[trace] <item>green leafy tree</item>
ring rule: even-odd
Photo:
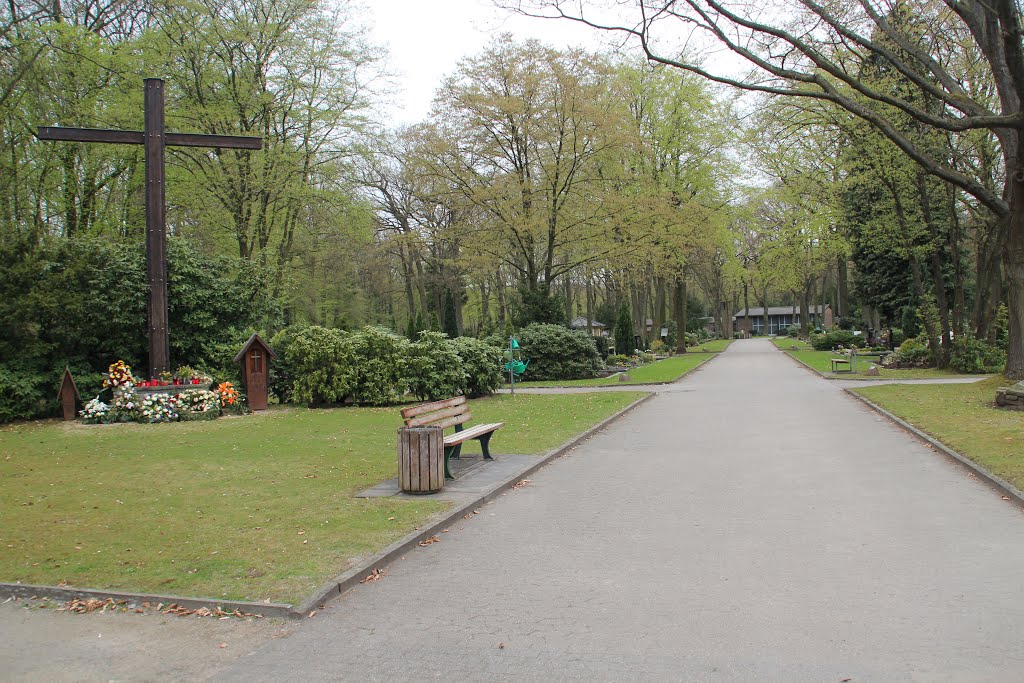
[[[620,306],[619,312],[614,331],[615,345],[616,354],[631,355],[636,352],[635,339],[632,318],[628,303],[623,301]]]

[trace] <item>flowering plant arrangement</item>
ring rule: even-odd
[[[231,382],[221,382],[216,391],[219,393],[222,407],[225,407],[233,405],[238,401],[239,395],[238,391],[234,389]]]
[[[136,408],[139,421],[152,423],[176,421],[179,417],[179,404],[178,397],[165,394],[151,394],[140,399]]]
[[[101,401],[98,396],[88,402],[79,413],[80,416],[85,423],[98,424],[106,422],[111,409],[109,405]]]
[[[180,406],[183,411],[187,411],[193,413],[219,413],[221,408],[221,399],[219,393],[211,390],[196,389],[185,391],[178,395]]]
[[[128,389],[132,387],[136,384],[136,379],[133,375],[130,367],[123,360],[119,360],[108,367],[108,374],[103,383],[103,388],[111,388],[115,394],[120,390]]]

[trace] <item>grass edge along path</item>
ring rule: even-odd
[[[784,353],[806,368],[829,380],[852,380],[862,382],[876,382],[882,380],[914,380],[955,379],[969,377],[989,377],[985,375],[964,375],[951,370],[941,370],[937,368],[891,369],[882,367],[875,360],[862,357],[857,359],[857,370],[873,366],[879,369],[879,377],[871,377],[858,373],[831,373],[831,358],[842,357],[831,351],[817,351],[807,348],[794,350],[782,349]]]
[[[621,372],[607,377],[576,380],[548,380],[516,382],[515,386],[524,388],[560,388],[622,386],[639,386],[657,384],[668,384],[679,380],[716,356],[715,352],[704,353],[688,352],[663,359],[644,365],[629,369],[624,373],[630,377],[630,382],[620,381]],[[506,383],[503,388],[509,389],[510,385]]]
[[[1024,491],[1024,412],[999,409],[994,406],[995,390],[1010,383],[1002,375],[967,384],[898,384],[855,388],[851,391],[875,403],[1018,489]]]
[[[342,408],[317,411],[290,407],[246,417],[195,423],[92,426],[51,421],[0,428],[0,513],[6,521],[0,534],[0,581],[72,586],[104,590],[166,594],[217,599],[295,603],[329,579],[443,513],[452,504],[428,499],[354,499],[354,492],[395,476],[395,443],[401,422],[397,408]],[[545,453],[627,406],[642,394],[605,392],[567,396],[497,396],[471,401],[475,422],[503,421],[508,424],[491,442],[494,453]]]

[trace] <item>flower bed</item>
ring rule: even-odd
[[[215,391],[210,389],[213,380],[186,367],[181,368],[174,379],[139,381],[135,379],[130,368],[121,360],[111,365],[103,387],[111,389],[112,399],[109,404],[96,397],[88,402],[78,414],[85,423],[96,424],[127,422],[157,423],[177,421],[214,419],[227,411],[244,412],[244,399],[230,382],[222,382]]]

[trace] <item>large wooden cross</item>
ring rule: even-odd
[[[145,209],[146,217],[147,273],[150,291],[148,304],[149,344],[149,378],[154,379],[162,372],[170,370],[168,322],[165,185],[165,149],[166,145],[179,146],[244,149],[257,150],[263,145],[260,137],[170,133],[165,132],[164,113],[164,83],[162,79],[150,78],[145,80],[144,117],[144,131],[137,131],[52,127],[39,127],[37,137],[42,140],[138,144],[144,145],[145,167]]]

